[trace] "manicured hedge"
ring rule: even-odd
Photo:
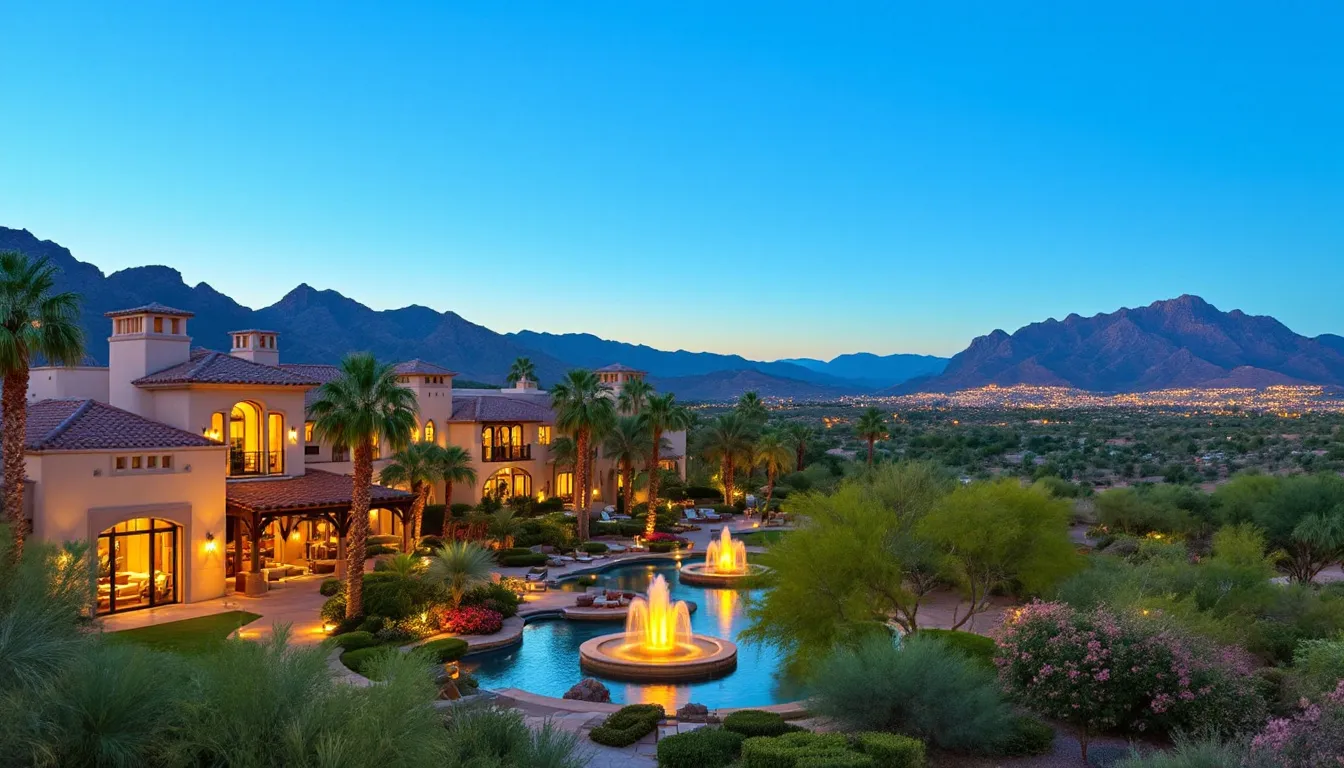
[[[335,637],[334,641],[336,645],[347,651],[352,651],[372,647],[379,644],[379,641],[374,637],[372,633],[365,631],[354,631]]]
[[[376,646],[346,651],[340,655],[341,662],[350,670],[367,677],[366,669],[370,662],[382,654],[395,653],[396,650],[387,646]]]
[[[467,653],[468,647],[468,642],[455,638],[443,638],[425,643],[417,647],[428,652],[438,663],[442,664],[457,660]]]
[[[395,554],[399,551],[397,548],[387,545],[371,545],[367,547],[366,554],[367,557],[372,557]]]
[[[998,649],[995,642],[992,638],[973,633],[960,631],[940,629],[921,629],[918,634],[941,640],[949,647],[961,653],[972,660],[990,669],[995,669],[994,658]]]
[[[741,757],[742,768],[816,768],[821,765],[827,768],[878,768],[872,757],[858,752],[851,748],[848,739],[842,734],[819,734],[807,732],[796,732],[777,737],[755,737],[746,739],[742,744]]]
[[[679,549],[679,542],[665,541],[656,541],[647,543],[648,551],[652,553],[669,553]]]
[[[692,731],[665,737],[658,742],[657,757],[659,768],[725,768],[736,761],[745,737],[738,733],[718,728],[703,727]]]
[[[541,553],[529,553],[525,555],[512,555],[498,558],[500,565],[507,567],[529,567],[543,565],[548,561],[548,555]]]
[[[664,716],[664,711],[659,704],[637,704],[623,707],[611,715],[600,725],[590,731],[590,738],[595,742],[606,746],[623,747],[633,744],[655,730],[659,722]]]
[[[741,710],[730,714],[723,720],[723,728],[738,733],[746,737],[769,736],[777,736],[794,731],[800,730],[785,721],[779,714],[760,710]]]
[[[401,537],[396,535],[373,535],[367,537],[367,544],[371,546],[378,545],[399,545],[401,542]]]
[[[343,584],[342,580],[334,578],[329,578],[322,581],[319,589],[319,593],[324,596],[329,597],[333,596],[341,592],[343,588]]]
[[[603,554],[609,551],[609,547],[606,543],[590,541],[582,544],[580,548],[584,551],[590,554]]]
[[[877,732],[866,732],[855,735],[855,742],[860,752],[872,759],[874,765],[878,768],[922,768],[925,764],[925,745],[920,740],[900,734]]]

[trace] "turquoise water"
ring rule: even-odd
[[[760,706],[795,701],[805,696],[800,686],[778,675],[779,657],[775,650],[736,641],[737,632],[746,627],[744,591],[709,589],[680,584],[676,562],[620,565],[597,575],[599,585],[644,593],[653,577],[661,574],[669,583],[672,599],[697,604],[691,618],[693,632],[738,642],[738,668],[730,675],[713,681],[663,685],[621,682],[595,676],[609,687],[614,703],[659,703],[670,711],[692,700],[712,708]],[[579,665],[578,648],[583,642],[596,636],[624,630],[620,622],[571,622],[561,619],[539,619],[526,624],[521,645],[463,659],[463,669],[474,675],[485,689],[515,688],[558,698],[585,676]]]

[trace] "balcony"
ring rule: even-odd
[[[282,452],[252,451],[231,450],[228,455],[228,475],[232,477],[253,476],[261,476],[281,473],[283,469],[283,456]]]
[[[482,447],[482,463],[490,463],[512,461],[526,461],[531,459],[531,444],[523,444],[521,445],[512,445],[492,446],[486,445]]]

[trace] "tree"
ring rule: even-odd
[[[517,511],[510,507],[503,507],[490,514],[486,527],[488,536],[502,549],[507,549],[513,546],[513,539],[520,527],[520,522],[517,518]]]
[[[315,434],[323,441],[353,447],[353,471],[349,542],[347,549],[346,592],[346,616],[352,618],[363,614],[363,577],[373,470],[373,447],[376,442],[394,451],[405,450],[417,422],[418,406],[414,392],[398,383],[394,365],[380,363],[369,353],[356,353],[347,356],[341,363],[339,377],[322,384],[309,411],[313,417]]]
[[[604,435],[615,421],[615,408],[611,399],[595,374],[587,370],[573,370],[551,388],[552,407],[556,412],[556,427],[573,436],[576,445],[575,478],[575,508],[580,542],[589,538],[589,523],[592,462],[590,456],[595,436]]]
[[[518,357],[512,363],[506,378],[507,382],[512,385],[517,385],[519,381],[524,380],[537,382],[535,364],[527,357]]]
[[[407,487],[413,495],[411,515],[403,526],[403,552],[410,552],[414,543],[419,541],[424,508],[433,495],[433,484],[443,476],[443,449],[431,443],[412,443],[404,449],[393,455],[389,463],[380,471],[379,480],[382,485]]]
[[[754,448],[754,460],[757,466],[762,467],[765,471],[767,481],[765,502],[762,508],[763,515],[769,511],[774,488],[780,471],[791,463],[794,458],[793,452],[786,443],[784,438],[777,432],[766,432],[757,441]]]
[[[742,416],[748,423],[758,427],[764,424],[768,418],[768,412],[763,402],[756,391],[748,391],[741,394],[734,408],[735,412]]]
[[[643,461],[647,456],[648,432],[637,416],[620,416],[606,436],[603,446],[603,452],[606,457],[615,461],[618,465],[622,480],[623,507],[625,514],[630,514],[633,507],[633,488],[636,462]]]
[[[21,557],[28,524],[24,512],[24,446],[27,418],[27,395],[30,367],[36,358],[52,364],[77,365],[84,355],[84,335],[79,325],[80,297],[72,292],[54,292],[58,269],[44,257],[30,258],[16,251],[2,251],[0,255],[0,374],[3,378],[3,394],[0,398],[3,436],[0,440],[0,452],[3,456],[4,509],[15,545],[11,554],[16,560]]]
[[[683,431],[689,429],[692,421],[692,416],[686,408],[677,403],[673,392],[649,397],[644,411],[639,415],[640,422],[648,433],[650,442],[648,459],[646,463],[649,478],[648,489],[648,511],[645,535],[653,535],[658,504],[658,496],[660,481],[660,453],[663,443],[664,432]]]
[[[870,468],[873,463],[875,442],[886,437],[888,433],[886,426],[886,414],[878,408],[870,407],[864,411],[856,422],[855,431],[857,435],[866,440],[868,446],[867,457],[867,463]]]
[[[1270,547],[1284,551],[1281,566],[1292,581],[1305,584],[1310,582],[1325,568],[1339,561],[1344,554],[1344,479],[1329,474],[1281,478],[1272,494],[1254,509],[1254,523],[1265,532]]]
[[[440,478],[445,482],[445,495],[444,502],[446,506],[443,521],[442,537],[447,538],[450,532],[451,517],[447,508],[452,506],[453,486],[458,483],[474,484],[477,479],[477,471],[472,465],[472,456],[468,450],[459,446],[449,444],[443,448],[440,457]]]
[[[784,432],[789,442],[794,448],[796,455],[796,464],[795,471],[800,472],[804,470],[805,455],[808,443],[813,435],[813,430],[805,424],[800,422],[791,422],[784,428]]]
[[[989,598],[995,590],[1017,584],[1029,592],[1038,592],[1052,586],[1077,569],[1080,560],[1067,533],[1072,512],[1069,503],[1052,497],[1041,488],[1023,487],[1017,479],[1007,478],[994,482],[981,482],[961,487],[940,500],[920,522],[915,530],[946,553],[947,572],[961,584],[968,606],[966,613],[954,612],[952,629],[959,629],[978,614],[990,608]]]
[[[453,609],[457,609],[466,593],[474,588],[490,583],[494,560],[493,553],[473,541],[449,541],[432,554],[426,573],[426,579],[433,583],[442,585],[447,592]]]
[[[624,414],[639,416],[648,399],[654,394],[654,387],[642,378],[630,378],[624,382],[618,396],[618,407]]]
[[[724,488],[724,504],[733,504],[735,469],[743,464],[747,455],[752,446],[752,432],[750,424],[738,413],[731,412],[721,415],[710,424],[703,437],[703,452],[708,462],[719,464]]]

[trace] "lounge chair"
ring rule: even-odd
[[[689,521],[700,522],[701,520],[696,510],[692,508],[685,509],[684,518]]]
[[[524,578],[528,581],[543,581],[548,577],[549,573],[548,568],[541,566],[537,566],[529,569]]]
[[[699,513],[705,520],[714,522],[719,521],[723,518],[711,508],[700,508]]]
[[[581,563],[589,563],[593,562],[593,558],[589,555],[585,553],[576,555],[575,561]]]

